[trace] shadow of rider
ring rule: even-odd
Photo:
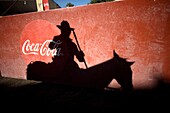
[[[75,29],[73,28],[71,28],[68,22],[68,21],[63,20],[60,25],[57,25],[61,32],[59,35],[55,36],[54,37],[52,41],[50,42],[49,47],[51,49],[56,49],[56,55],[52,58],[54,63],[56,67],[60,74],[61,73],[68,73],[76,71],[78,69],[80,69],[78,65],[74,60],[74,57],[75,55],[79,62],[83,62],[84,60],[84,55],[83,51],[79,50],[78,50],[77,46],[72,40],[70,37],[71,31]]]

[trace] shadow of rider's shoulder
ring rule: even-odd
[[[59,35],[57,35],[53,37],[55,38],[53,39],[58,39],[62,36]]]

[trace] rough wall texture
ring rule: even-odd
[[[46,43],[54,37],[52,36],[58,35],[61,31],[55,26],[63,20],[67,20],[70,24],[74,28],[81,48],[85,54],[85,59],[88,67],[98,64],[113,57],[113,49],[122,57],[128,58],[129,61],[136,61],[132,66],[133,74],[133,82],[136,87],[150,87],[154,82],[154,77],[160,76],[168,80],[170,79],[170,42],[170,2],[167,0],[149,0],[141,1],[127,1],[111,2],[91,5],[68,8],[64,8],[53,10],[9,16],[1,17],[0,20],[0,53],[0,68],[2,76],[26,79],[26,69],[27,65],[30,61],[41,60],[45,62],[51,62],[51,54],[47,50]],[[84,63],[79,63],[80,67],[85,68]],[[71,38],[75,41],[73,34],[71,34]],[[110,84],[113,85],[114,81]]]

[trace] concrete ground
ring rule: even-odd
[[[27,111],[36,111],[34,110],[42,111],[47,110],[48,112],[52,111],[67,112],[77,112],[81,113],[94,112],[102,112],[127,111],[137,111],[144,112],[149,110],[154,111],[161,110],[161,112],[169,110],[170,94],[170,84],[160,81],[158,85],[154,88],[150,89],[135,89],[132,91],[122,91],[117,89],[109,90],[101,90],[90,88],[85,88],[58,84],[44,83],[40,81],[27,80],[19,79],[4,77],[0,77],[0,92],[1,108],[7,111],[12,109],[14,111],[19,111],[23,109]]]

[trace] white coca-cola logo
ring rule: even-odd
[[[52,56],[56,55],[59,56],[63,54],[61,52],[60,54],[61,48],[59,48],[59,46],[62,42],[59,40],[56,42],[55,42],[51,40],[47,40],[42,43],[35,43],[31,42],[29,39],[25,41],[22,46],[22,53],[25,55],[31,55],[29,54],[35,55],[48,56]],[[50,42],[53,42],[54,43],[54,47],[52,47],[57,49],[52,49],[52,50],[48,47]]]
[[[55,49],[50,49],[49,46],[50,42],[53,40],[54,36],[58,35],[60,33],[58,29],[57,27],[56,29],[56,25],[48,21],[39,19],[38,20],[34,20],[26,24],[23,30],[22,31],[20,39],[20,50],[23,60],[28,64],[33,61],[42,61],[47,63],[52,62],[52,60],[53,56],[57,55],[58,56],[60,55],[61,57],[61,45],[60,47],[61,42],[57,41],[54,45],[56,44]]]

